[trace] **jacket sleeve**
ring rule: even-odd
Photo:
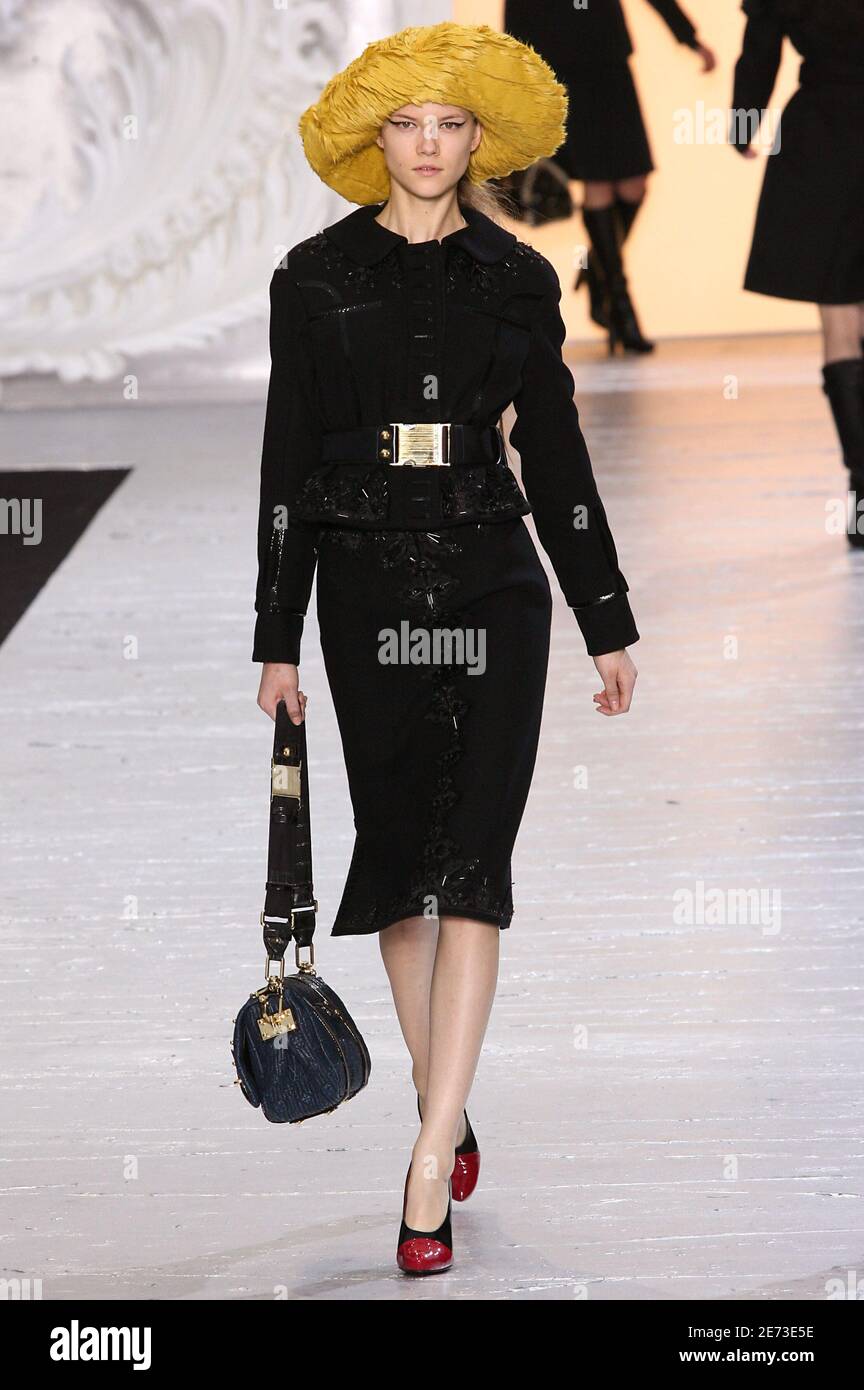
[[[730,128],[730,142],[739,153],[746,149],[758,132],[762,111],[767,108],[776,80],[781,59],[784,34],[782,25],[775,16],[768,0],[745,0],[741,8],[748,17],[740,55],[735,67]]]
[[[262,448],[258,529],[258,573],[255,601],[256,619],[252,661],[298,663],[302,632],[317,559],[317,541],[320,530],[292,517],[293,503],[309,472],[320,463],[321,424],[315,403],[314,371],[302,296],[287,268],[277,268],[270,283],[270,345],[271,365]]]
[[[677,40],[693,49],[697,46],[696,28],[675,0],[648,0],[648,2],[663,19]]]
[[[613,538],[597,489],[575,402],[573,377],[561,354],[566,330],[559,308],[561,291],[557,274],[549,264],[550,284],[532,328],[531,339],[514,405],[516,416],[509,440],[520,455],[522,483],[533,514],[538,537],[551,562],[568,605],[572,607],[591,656],[618,650],[640,640],[627,596],[629,585],[620,571]]]

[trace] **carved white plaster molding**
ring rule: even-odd
[[[218,338],[226,328],[266,312],[269,272],[283,250],[349,209],[307,167],[296,130],[297,118],[332,74],[372,39],[408,23],[434,23],[429,4],[406,7],[423,13],[404,18],[406,6],[391,0],[272,0],[62,0],[0,0],[0,117],[8,149],[0,176],[0,376],[55,371],[66,382],[116,379],[130,355],[197,348]]]

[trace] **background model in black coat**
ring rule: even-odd
[[[864,498],[864,362],[861,351],[860,306],[864,300],[864,0],[743,0],[747,20],[742,50],[735,69],[730,138],[739,152],[748,153],[773,92],[785,38],[789,38],[803,59],[799,74],[800,85],[783,112],[766,165],[744,285],[750,291],[783,298],[818,304],[823,336],[822,388],[828,399],[849,476],[854,524],[846,527],[847,540],[852,547],[864,548],[864,534],[857,530],[858,507]]]
[[[575,65],[590,65],[624,60],[632,54],[633,48],[620,0],[591,0],[581,9],[569,0],[508,0],[505,7],[505,30],[534,47],[544,57],[543,47],[555,52],[560,61]],[[695,27],[675,0],[646,0],[662,18],[679,41],[694,47]]]
[[[627,283],[623,248],[645,196],[646,178],[654,166],[638,97],[628,61],[633,48],[619,0],[594,0],[578,9],[568,0],[554,0],[541,4],[525,0],[508,0],[505,9],[505,30],[534,48],[550,65],[569,92],[565,139],[554,158],[569,178],[585,182],[583,221],[590,245],[586,264],[581,268],[574,288],[587,284],[592,320],[608,331],[610,353],[621,343],[626,352],[651,352],[655,344],[642,333]],[[680,42],[700,52],[706,72],[715,64],[713,54],[698,41],[694,26],[674,0],[649,0]]]
[[[759,121],[742,122],[739,112],[760,112],[768,108],[781,59],[784,38],[789,38],[803,59],[799,74],[800,86],[781,114],[778,152],[768,155],[744,285],[746,289],[771,296],[828,305],[845,305],[864,300],[864,0],[745,0],[741,7],[747,16],[742,51],[736,65],[732,105],[737,118],[732,141],[741,152],[755,136]]]
[[[504,30],[532,47],[548,62],[568,91],[567,138],[555,156],[570,178],[591,181],[618,180],[649,172],[654,168],[647,135],[628,61],[634,49],[619,0],[590,0],[585,8],[576,9],[571,0],[506,0]],[[681,44],[697,48],[696,28],[675,0],[648,0]]]

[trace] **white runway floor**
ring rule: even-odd
[[[300,676],[308,701],[320,970],[353,1011],[373,1054],[369,1087],[333,1114],[297,1127],[268,1125],[234,1087],[228,1039],[235,1010],[264,977],[260,937],[272,727],[255,703],[259,668],[250,662],[255,518],[263,404],[9,413],[10,466],[114,465],[134,468],[0,650],[4,801],[2,1006],[4,1019],[1,1277],[41,1279],[43,1298],[271,1300],[283,1290],[297,1299],[824,1300],[864,1269],[861,1073],[864,946],[864,554],[825,530],[825,502],[845,495],[846,481],[820,380],[816,336],[669,342],[649,361],[605,361],[592,347],[571,358],[582,420],[643,640],[631,650],[640,673],[633,712],[609,721],[593,711],[599,678],[559,590],[539,761],[513,864],[516,916],[502,938],[501,982],[469,1111],[483,1153],[479,1190],[453,1213],[455,1266],[437,1279],[407,1280],[394,1266],[402,1184],[417,1121],[410,1072],[375,938],[328,938],[354,838],[350,804],[311,604]]]

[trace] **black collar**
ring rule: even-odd
[[[374,220],[383,207],[383,203],[360,206],[338,221],[323,229],[324,233],[344,252],[361,264],[370,265],[379,261],[396,246],[409,244],[407,238],[381,225]],[[468,225],[442,237],[441,245],[459,245],[481,263],[493,263],[503,258],[517,241],[515,236],[478,210],[466,205],[460,207]]]

